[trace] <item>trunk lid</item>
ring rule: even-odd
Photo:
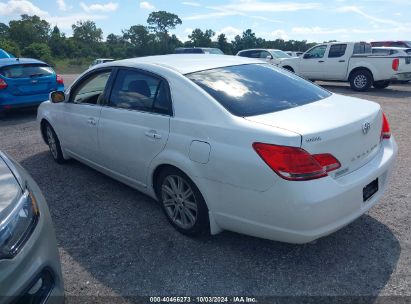
[[[329,153],[338,159],[341,164],[340,168],[334,171],[330,172],[329,176],[338,177],[347,174],[361,167],[371,160],[377,153],[381,144],[382,112],[379,105],[373,102],[334,94],[325,99],[298,107],[282,111],[256,116],[246,117],[247,120],[285,129],[295,132],[300,134],[302,138],[301,147],[312,154]]]

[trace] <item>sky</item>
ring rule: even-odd
[[[180,40],[185,41],[194,28],[211,29],[218,34],[224,33],[230,41],[238,34],[249,28],[253,30],[257,36],[270,40],[280,38],[286,40],[292,39],[313,42],[321,42],[330,40],[347,41],[399,40],[411,40],[411,0],[359,0],[297,1],[237,0],[120,0],[84,0],[80,1],[58,0],[0,0],[0,21],[7,24],[10,20],[18,19],[21,14],[38,15],[52,24],[57,26],[69,36],[72,34],[71,25],[79,20],[92,20],[103,30],[105,38],[109,33],[120,34],[122,30],[137,24],[146,24],[147,16],[153,11],[163,10],[177,14],[182,20],[182,24],[172,31]]]

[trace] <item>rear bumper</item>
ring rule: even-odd
[[[402,73],[398,73],[393,76],[392,80],[403,81],[407,81],[411,80],[411,72],[406,72]]]
[[[27,182],[37,201],[40,213],[39,221],[32,234],[20,252],[12,260],[0,260],[0,303],[29,303],[34,291],[41,287],[43,292],[36,300],[42,299],[39,303],[64,303],[64,291],[59,254],[57,248],[55,235],[51,219],[46,202],[37,185],[25,171],[17,165],[19,172]]]
[[[351,173],[336,179],[329,177],[303,182],[293,182],[277,179],[274,186],[267,191],[263,192],[254,191],[205,180],[200,181],[207,183],[206,200],[212,200],[218,204],[208,204],[216,225],[220,228],[263,238],[293,243],[306,243],[336,231],[359,217],[378,202],[387,186],[388,178],[392,169],[397,153],[396,141],[392,138],[383,142],[380,151],[369,163]],[[378,177],[379,189],[368,201],[363,202],[363,188]]]
[[[0,111],[28,107],[37,106],[41,103],[49,99],[49,93],[36,94],[32,95],[18,95],[18,96],[10,94],[7,90],[3,91],[0,91]],[[63,91],[65,86],[59,85],[57,90]]]

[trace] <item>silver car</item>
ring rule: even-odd
[[[64,290],[59,255],[54,231],[47,204],[38,186],[25,170],[21,166],[0,151],[0,303],[64,303]]]

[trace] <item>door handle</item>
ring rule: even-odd
[[[95,124],[96,126],[96,120],[94,118],[90,118],[87,120],[87,124],[88,123],[94,126]]]
[[[322,60],[317,61],[320,63],[321,63],[325,62]]]
[[[345,60],[340,60],[337,62],[345,62]]]
[[[163,137],[154,130],[150,130],[150,131],[145,132],[145,136],[155,139],[160,139]]]

